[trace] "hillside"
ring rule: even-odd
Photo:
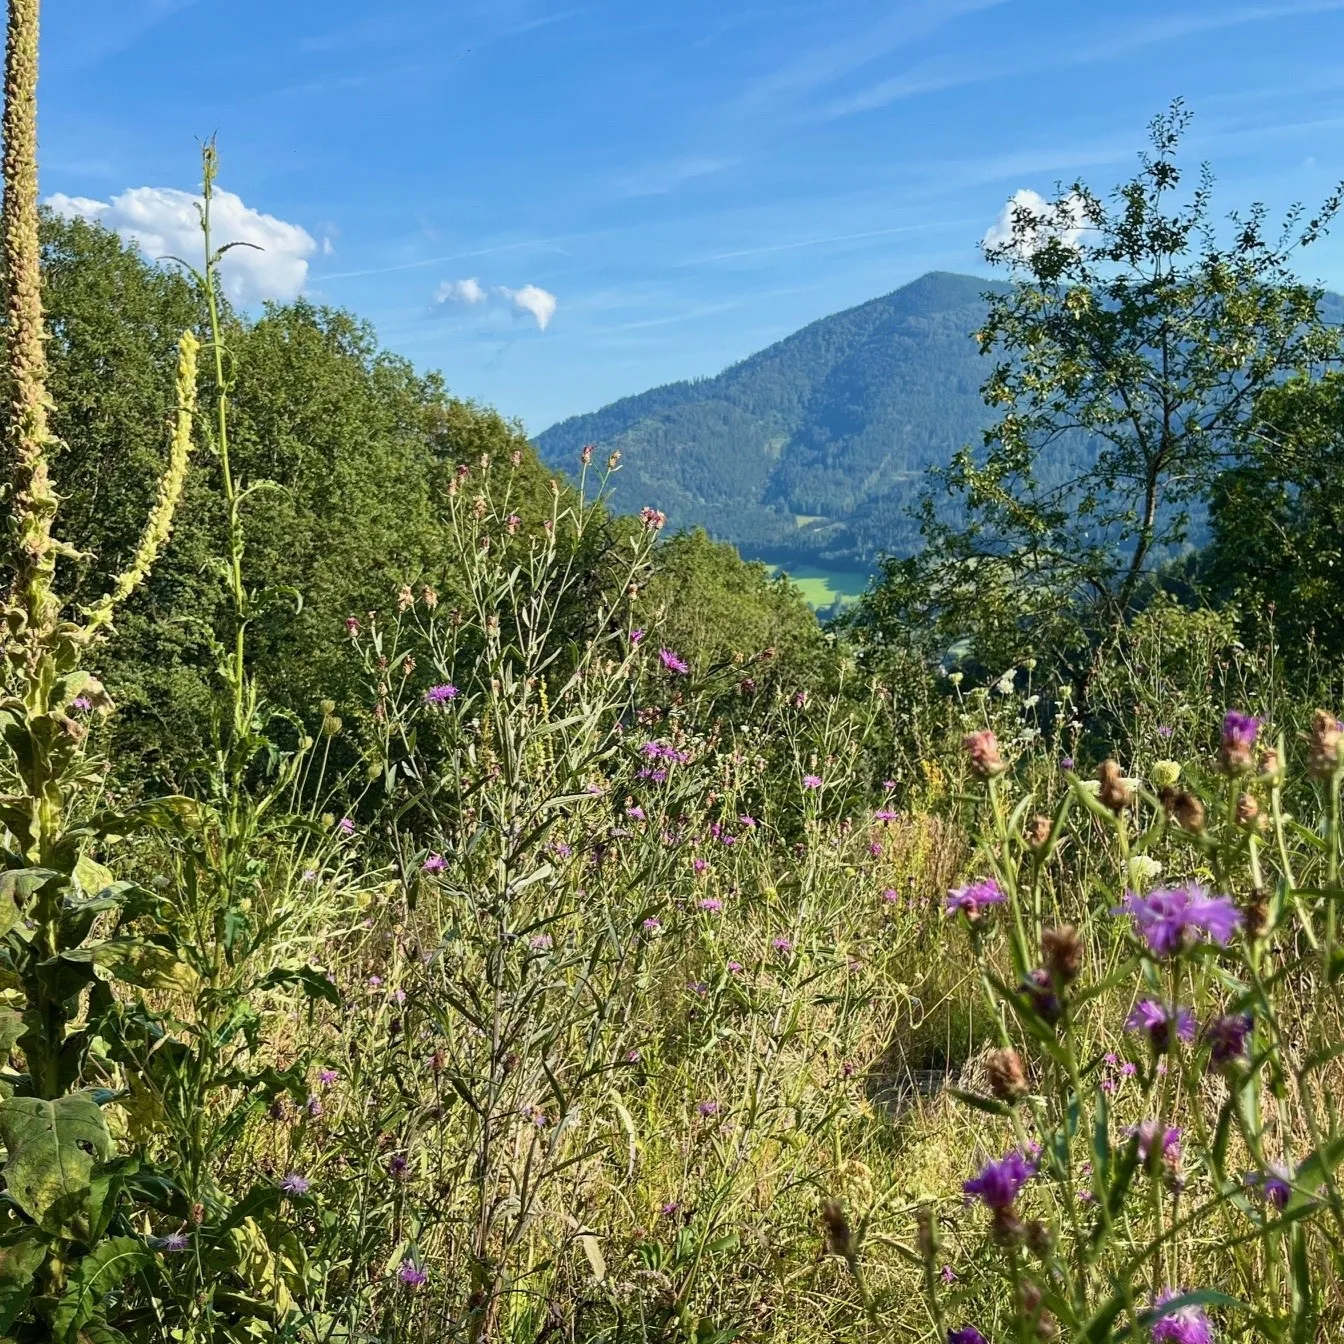
[[[986,369],[971,337],[984,313],[983,293],[995,283],[971,276],[933,272],[885,296],[815,322],[714,377],[663,386],[553,426],[535,440],[545,462],[569,470],[583,444],[596,443],[603,454],[619,448],[624,468],[616,480],[616,507],[630,510],[649,503],[666,511],[673,526],[700,525],[754,555],[834,561],[868,559],[879,551],[908,549],[915,537],[907,512],[929,466],[943,464],[987,422],[978,390]]]

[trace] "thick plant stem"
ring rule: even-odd
[[[10,542],[14,575],[10,617],[12,635],[24,627],[38,643],[53,629],[60,608],[52,587],[58,550],[51,532],[58,501],[50,481],[48,455],[52,439],[48,421],[45,338],[40,275],[36,110],[40,0],[9,0],[5,80],[2,232],[7,289],[6,351],[10,490]]]

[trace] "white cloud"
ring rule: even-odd
[[[216,246],[238,241],[252,246],[231,248],[221,261],[220,270],[224,291],[232,302],[245,306],[267,299],[290,300],[302,293],[308,277],[308,259],[319,247],[305,229],[249,207],[234,193],[216,189],[212,209],[212,231]],[[107,202],[57,193],[46,199],[47,206],[66,218],[81,217],[101,224],[138,246],[153,261],[174,255],[200,268],[203,245],[198,212],[199,196],[172,188],[139,187],[124,191]]]
[[[464,279],[441,282],[434,294],[434,304],[441,307],[451,304],[477,305],[487,302],[492,295],[509,303],[518,314],[528,315],[535,320],[539,329],[545,332],[558,307],[556,295],[534,284],[526,284],[516,289],[505,286],[496,286],[488,290],[474,277]]]
[[[475,277],[454,281],[444,281],[438,288],[435,294],[435,303],[442,304],[456,302],[473,305],[486,301],[487,293]]]
[[[1085,203],[1078,195],[1073,195],[1054,205],[1032,189],[1019,189],[1009,200],[984,235],[981,246],[987,253],[1011,245],[1021,257],[1028,257],[1052,238],[1057,238],[1068,247],[1076,247],[1088,228]]]
[[[533,284],[528,284],[517,290],[501,288],[500,293],[511,300],[515,308],[532,315],[542,331],[546,330],[558,306],[557,297],[548,291]]]

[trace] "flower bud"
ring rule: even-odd
[[[996,1099],[1013,1105],[1020,1101],[1030,1092],[1022,1060],[1015,1050],[1005,1048],[992,1050],[986,1057],[985,1065],[988,1084],[991,1093]]]
[[[1339,722],[1334,715],[1324,709],[1317,709],[1313,715],[1312,728],[1307,736],[1308,748],[1308,768],[1314,777],[1326,779],[1332,777],[1340,764],[1341,744],[1344,738]]]
[[[842,1200],[829,1199],[823,1204],[821,1215],[826,1231],[828,1244],[831,1252],[851,1261],[855,1254],[851,1228],[845,1216]]]
[[[1046,845],[1050,838],[1052,827],[1052,820],[1048,815],[1038,814],[1031,818],[1026,829],[1026,843],[1033,850],[1040,850]]]
[[[987,780],[1005,772],[1008,767],[1001,757],[995,733],[990,729],[983,729],[964,735],[963,744],[970,757],[972,771],[980,780]]]
[[[1247,792],[1242,792],[1238,797],[1235,810],[1235,819],[1238,826],[1248,829],[1253,828],[1259,829],[1263,822],[1258,802],[1253,795]]]
[[[1181,773],[1181,768],[1178,762],[1170,760],[1159,760],[1152,766],[1151,777],[1152,783],[1159,791],[1174,787],[1178,781]]]
[[[1069,924],[1058,928],[1045,930],[1042,934],[1042,950],[1045,967],[1053,982],[1060,985],[1068,985],[1077,979],[1081,967],[1082,943],[1076,929]]]
[[[1124,777],[1119,763],[1112,758],[1104,761],[1098,770],[1098,780],[1099,784],[1098,797],[1102,804],[1118,815],[1133,801],[1133,793]]]
[[[1181,828],[1193,834],[1202,833],[1205,827],[1205,809],[1200,799],[1191,792],[1168,789],[1163,791],[1161,800],[1168,816],[1172,817]]]

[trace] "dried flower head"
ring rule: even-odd
[[[970,757],[972,773],[979,779],[987,780],[1005,772],[1008,768],[1001,756],[995,733],[987,728],[964,735],[963,744]]]
[[[996,1099],[1015,1105],[1030,1092],[1022,1060],[1016,1051],[1008,1048],[991,1050],[985,1060],[986,1075],[990,1091]]]
[[[1331,778],[1341,764],[1341,745],[1344,740],[1344,731],[1335,715],[1323,709],[1317,709],[1313,714],[1311,730],[1307,736],[1308,750],[1308,767],[1311,774],[1318,778]]]
[[[1043,931],[1041,938],[1044,965],[1054,984],[1067,985],[1076,980],[1081,969],[1082,951],[1082,941],[1075,927],[1070,924]]]
[[[1133,802],[1133,793],[1118,762],[1111,758],[1103,762],[1098,770],[1099,791],[1097,795],[1100,802],[1117,815]]]

